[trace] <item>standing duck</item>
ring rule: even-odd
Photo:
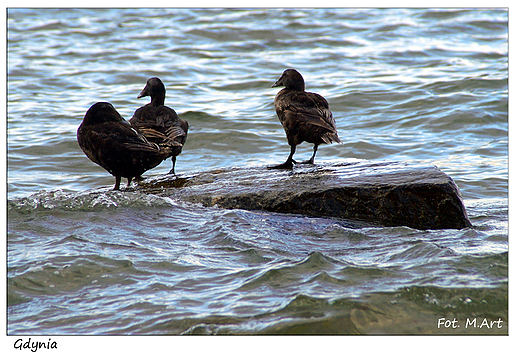
[[[314,151],[312,157],[307,161],[302,163],[313,164],[316,153],[319,145],[324,143],[329,144],[333,142],[341,143],[337,133],[335,121],[332,116],[328,103],[325,98],[318,94],[305,91],[305,84],[302,76],[296,69],[286,69],[281,76],[271,87],[285,86],[275,97],[275,109],[279,119],[284,128],[291,150],[290,155],[285,163],[268,168],[275,169],[292,169],[294,161],[293,156],[296,150],[296,146],[304,142],[314,143]]]
[[[139,129],[149,141],[165,145],[170,146],[173,152],[172,159],[172,168],[169,173],[175,175],[175,168],[176,158],[181,152],[186,140],[189,126],[187,122],[179,117],[174,110],[164,105],[166,90],[162,81],[156,77],[148,79],[146,85],[137,98],[151,96],[151,102],[136,110],[133,116],[129,121],[131,125]]]
[[[147,170],[152,169],[171,156],[173,152],[170,146],[162,146],[148,141],[142,133],[135,129],[125,120],[121,116],[111,104],[106,102],[98,102],[90,107],[77,131],[77,138],[79,145],[88,158],[105,169],[117,179],[113,190],[119,190],[121,177],[128,178],[128,187],[133,178],[139,176]]]

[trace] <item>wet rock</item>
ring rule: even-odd
[[[334,163],[321,163],[317,165],[296,165],[292,171],[278,170],[269,170],[265,166],[253,167],[219,169],[183,177],[168,176],[146,180],[140,183],[140,187],[144,192],[156,193],[209,206],[217,205],[223,208],[255,210],[274,212],[300,214],[315,217],[335,217],[347,220],[366,222],[373,225],[392,226],[407,226],[418,229],[460,229],[471,226],[459,190],[451,178],[434,166],[420,166],[396,162],[377,163],[357,160]]]

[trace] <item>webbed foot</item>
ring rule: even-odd
[[[273,166],[269,166],[266,168],[271,169],[283,169],[292,170],[293,168],[293,162],[295,162],[291,160],[287,160],[285,163]]]

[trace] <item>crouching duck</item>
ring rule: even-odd
[[[174,110],[164,105],[166,92],[163,82],[157,77],[148,78],[146,85],[137,98],[151,96],[151,102],[143,106],[136,110],[133,116],[129,121],[131,125],[139,129],[149,141],[168,146],[172,149],[172,168],[169,173],[175,175],[175,168],[176,158],[181,152],[186,140],[189,126],[187,122],[179,117]]]
[[[133,178],[139,176],[147,170],[154,168],[164,160],[173,155],[172,147],[149,142],[141,132],[131,126],[116,110],[109,102],[98,102],[90,107],[77,131],[77,138],[79,145],[88,158],[105,169],[116,178],[114,190],[119,190],[121,177],[128,178],[128,187]]]
[[[342,143],[337,133],[335,121],[332,116],[327,100],[318,94],[305,91],[305,84],[302,76],[296,69],[286,69],[281,76],[271,87],[285,86],[275,97],[275,109],[278,117],[286,133],[287,139],[291,149],[290,154],[286,162],[282,164],[270,167],[272,169],[292,169],[294,161],[293,156],[296,150],[296,146],[304,142],[314,143],[314,151],[312,157],[307,161],[301,163],[306,163],[313,164],[316,153],[319,145],[324,143],[329,145],[333,142]]]

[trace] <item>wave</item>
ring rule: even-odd
[[[148,207],[169,207],[177,205],[174,200],[164,197],[132,190],[123,191],[112,191],[111,188],[104,188],[93,191],[71,192],[62,190],[46,191],[40,191],[35,194],[25,197],[8,200],[8,211],[11,216],[13,211],[21,213],[26,213],[35,211],[54,210],[83,211],[96,211],[115,208],[123,206]]]

